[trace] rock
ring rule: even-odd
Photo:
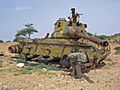
[[[84,90],[82,88],[79,90]]]
[[[97,82],[98,83],[99,83],[98,79]]]
[[[16,66],[19,68],[22,68],[26,65],[23,63],[18,63]]]
[[[61,78],[61,75],[59,74],[57,74],[56,77]]]
[[[47,69],[46,68],[42,68],[43,73],[44,72],[47,72]]]
[[[37,85],[40,87],[43,85],[39,84]]]

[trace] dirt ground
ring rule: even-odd
[[[105,62],[106,64],[105,66],[99,69],[96,69],[92,70],[88,73],[84,75],[82,79],[75,79],[69,75],[70,74],[62,71],[49,71],[49,74],[37,74],[39,73],[26,74],[16,75],[7,71],[6,69],[6,71],[1,68],[3,68],[10,69],[8,68],[16,67],[16,64],[13,59],[10,58],[11,54],[9,54],[6,52],[7,53],[5,56],[1,56],[0,59],[1,62],[2,60],[2,67],[0,67],[0,90],[120,90],[120,55],[115,55],[114,53],[116,52],[112,49],[116,46],[119,46],[115,44],[113,45],[112,43],[111,48],[111,53],[108,57]],[[0,48],[1,50],[1,46]],[[7,50],[6,48],[5,50]]]

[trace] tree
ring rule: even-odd
[[[35,29],[34,28],[33,26],[32,28],[33,24],[26,24],[25,26],[27,27],[23,30],[27,33],[25,34],[28,34],[28,38],[30,38],[31,34],[35,33],[33,32],[37,33],[38,31]]]
[[[8,41],[5,42],[12,42],[8,40]]]
[[[104,35],[99,35],[97,36],[99,39],[108,40],[110,39],[110,36]]]
[[[14,36],[17,38],[22,36],[26,36],[24,37],[27,38],[27,34],[25,30],[21,30],[16,32],[18,33]]]
[[[15,34],[16,39],[19,38],[25,38],[28,39],[26,38],[30,39],[31,38],[31,34],[39,32],[33,27],[33,24],[28,24],[30,23],[26,24],[25,23],[25,28],[19,31],[18,30],[16,36]]]
[[[3,43],[5,41],[1,40],[0,39],[0,43]]]

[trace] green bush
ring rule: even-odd
[[[3,43],[5,41],[1,40],[0,39],[0,43]]]
[[[115,47],[114,50],[116,50],[116,54],[120,54],[120,47]]]
[[[120,47],[115,47],[114,49],[116,50],[120,50]]]
[[[107,40],[108,39],[109,41],[110,37],[111,36],[101,35],[96,36],[100,39]]]
[[[34,68],[40,68],[38,69],[46,68],[48,70],[60,70],[58,66],[54,65],[50,64],[52,65],[47,64],[49,65],[42,63],[38,65]]]
[[[17,63],[27,63],[27,61],[23,59],[19,58],[17,61]]]
[[[19,74],[31,74],[33,73],[29,70],[25,68],[23,68],[17,71],[21,73]]]
[[[5,41],[8,42],[12,42],[10,41]]]
[[[26,66],[25,69],[30,71],[31,70],[34,68],[31,66]]]

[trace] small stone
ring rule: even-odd
[[[82,88],[79,90],[84,90]]]
[[[16,66],[19,68],[22,68],[26,65],[23,63],[18,63]]]
[[[59,74],[55,75],[59,78],[62,76]]]
[[[47,69],[46,68],[42,68],[43,73],[44,72],[47,72]]]
[[[38,86],[41,87],[43,85],[39,84]]]
[[[69,84],[69,82],[66,82],[66,84]]]
[[[99,81],[96,82],[99,83]]]

